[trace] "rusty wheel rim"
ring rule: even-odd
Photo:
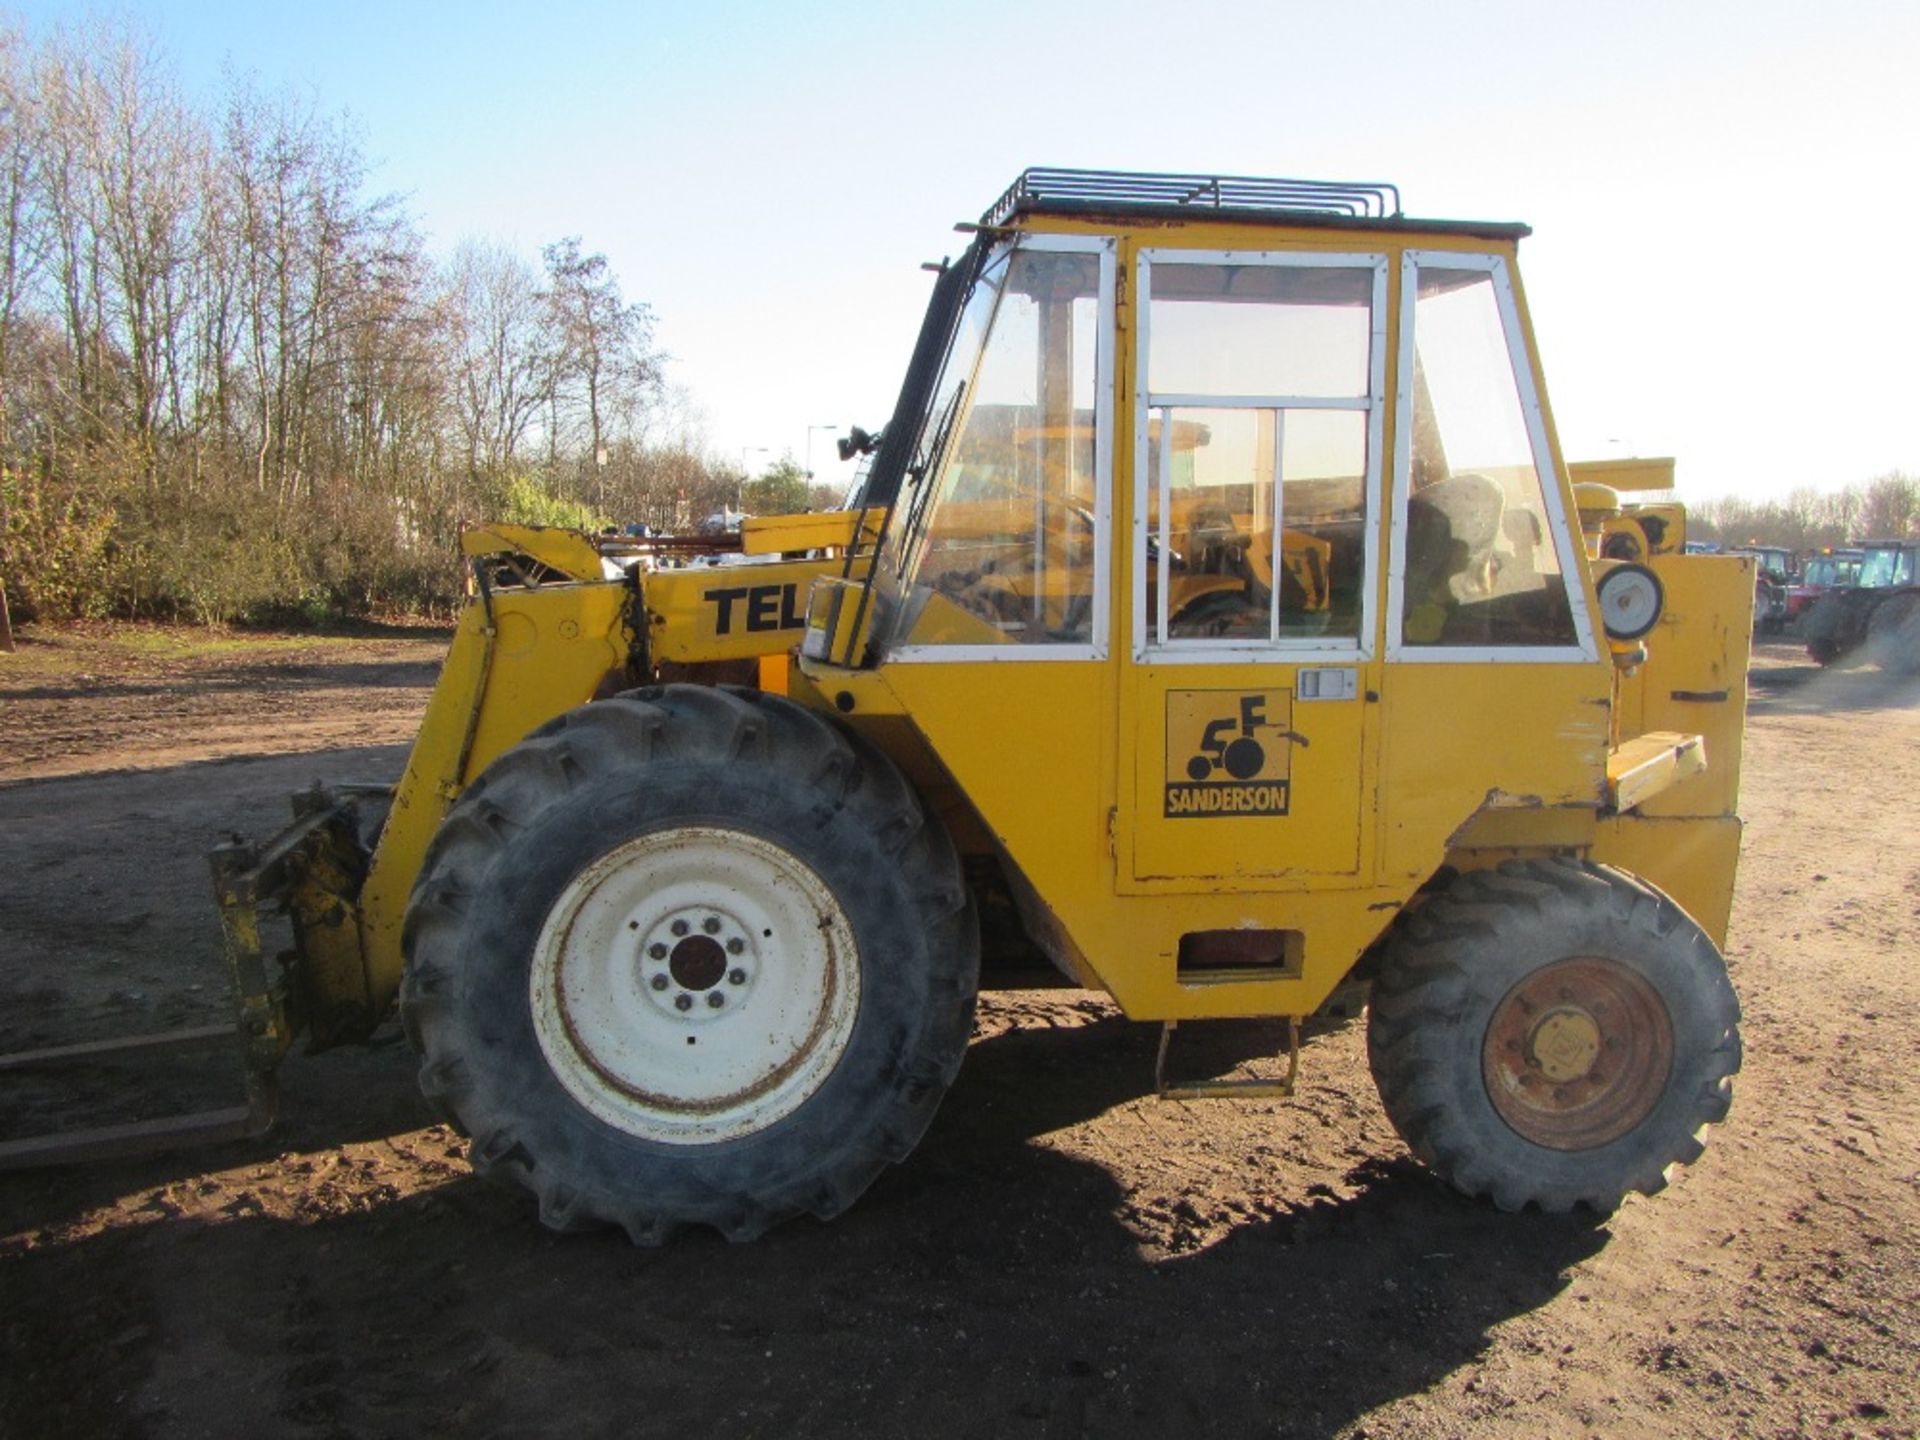
[[[1546,965],[1517,983],[1494,1009],[1483,1043],[1483,1076],[1491,1102],[1503,1121],[1524,1139],[1554,1150],[1577,1151],[1604,1145],[1629,1132],[1652,1111],[1666,1087],[1673,1066],[1673,1023],[1656,990],[1639,974],[1615,960],[1582,955]]]

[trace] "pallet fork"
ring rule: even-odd
[[[304,939],[325,930],[337,937],[334,944],[315,946],[357,961],[359,946],[353,899],[365,870],[365,849],[358,837],[358,803],[391,792],[386,785],[317,786],[293,796],[295,823],[261,846],[234,839],[208,853],[222,922],[223,948],[233,995],[233,1021],[0,1055],[0,1075],[177,1051],[232,1047],[241,1070],[245,1103],[152,1119],[65,1131],[0,1142],[0,1171],[136,1156],[180,1148],[255,1138],[271,1130],[278,1113],[278,1067],[306,1020],[290,953],[270,965],[262,945],[262,915],[287,914]]]

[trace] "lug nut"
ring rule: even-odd
[[[709,935],[718,933],[722,927],[719,918],[714,916],[708,916],[703,923],[703,929]]]
[[[670,982],[666,974],[655,974],[649,982],[652,989],[657,992],[665,990]]]
[[[717,1009],[723,1007],[726,1002],[724,994],[717,991],[711,991],[707,997],[707,1003],[710,1008]]]
[[[650,957],[656,960],[666,959],[669,950],[662,942],[654,942],[649,948],[648,953]]]
[[[677,937],[688,935],[690,928],[687,921],[683,919],[677,919],[672,922],[670,930]]]
[[[729,973],[727,978],[730,984],[736,986],[744,984],[747,978],[747,974],[743,968],[735,967]]]
[[[677,1009],[683,1012],[689,1010],[692,1005],[692,997],[688,994],[683,992],[675,998],[674,1004]]]
[[[745,946],[744,940],[736,936],[728,940],[726,947],[729,953],[736,955],[743,953]]]

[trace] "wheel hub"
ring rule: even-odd
[[[783,848],[740,831],[692,826],[639,836],[611,849],[580,872],[554,902],[536,945],[528,984],[536,1035],[556,1079],[588,1112],[628,1133],[671,1143],[706,1143],[753,1133],[789,1114],[828,1079],[847,1043],[859,1008],[859,955],[846,915],[817,873]]]
[[[719,1019],[729,1007],[745,1002],[763,965],[755,933],[726,903],[727,897],[715,895],[712,902],[681,907],[661,916],[644,905],[628,920],[629,932],[640,935],[636,965],[647,996],[655,1006],[688,1021]]]
[[[1664,1092],[1673,1064],[1674,1043],[1671,1019],[1650,982],[1614,958],[1581,956],[1545,965],[1513,987],[1494,1009],[1483,1044],[1483,1076],[1491,1102],[1505,1123],[1523,1138],[1554,1150],[1571,1151],[1602,1146],[1624,1135],[1651,1113]]]
[[[1533,1065],[1551,1082],[1560,1083],[1581,1079],[1589,1073],[1601,1050],[1601,1030],[1591,1015],[1576,1007],[1562,1006],[1549,1012],[1532,1028],[1525,1050]]]

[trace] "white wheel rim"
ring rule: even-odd
[[[615,847],[574,877],[551,908],[536,944],[529,982],[535,1033],[551,1071],[572,1097],[598,1118],[634,1136],[670,1143],[707,1144],[757,1133],[793,1112],[826,1081],[846,1048],[860,1004],[858,953],[850,925],[830,890],[813,870],[779,847],[739,830],[694,826],[646,834]]]

